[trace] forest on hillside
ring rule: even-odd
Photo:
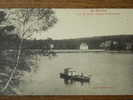
[[[80,44],[82,43],[86,43],[88,45],[88,49],[99,49],[116,50],[133,50],[133,35],[114,35],[110,36],[102,36],[83,38],[67,39],[58,40],[54,40],[51,38],[49,38],[44,40],[40,39],[42,40],[28,40],[26,39],[24,40],[23,49],[43,49],[45,50],[50,49],[50,44],[53,44],[54,46],[53,50],[54,49],[58,49],[56,50],[65,49],[80,49]],[[15,35],[8,35],[3,37],[1,36],[0,40],[1,46],[0,48],[3,49],[15,49],[17,45],[14,45],[20,42],[19,38]],[[6,38],[6,42],[5,40]]]

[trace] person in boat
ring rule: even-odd
[[[69,76],[75,76],[76,74],[76,72],[74,71],[69,71]]]
[[[64,70],[64,74],[69,75],[70,69],[72,68],[65,68]]]
[[[64,70],[64,74],[70,76],[75,76],[76,75],[76,71],[69,70],[73,68],[65,68]]]

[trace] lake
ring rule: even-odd
[[[122,94],[133,94],[133,54],[127,53],[121,53],[93,52],[90,52],[86,53],[57,53],[57,56],[38,56],[37,55],[38,61],[37,60],[38,67],[35,71],[30,72],[26,72],[23,78],[24,80],[20,83],[19,87],[19,91],[24,95],[104,95],[109,94],[107,95]],[[64,68],[68,68],[66,67],[70,67],[79,72],[88,73],[92,74],[90,82],[88,83],[81,84],[80,82],[75,82],[72,84],[64,84],[64,80],[59,77],[59,73],[64,71]],[[35,66],[32,66],[34,70]]]

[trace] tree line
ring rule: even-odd
[[[70,39],[54,40],[51,38],[50,38],[43,40],[39,40],[33,39],[35,40],[30,40],[24,39],[23,47],[21,48],[26,49],[38,49],[49,50],[50,48],[50,44],[53,44],[54,46],[53,50],[54,49],[59,49],[57,50],[64,49],[80,49],[80,44],[82,43],[86,43],[88,45],[88,49],[97,49],[114,50],[133,50],[133,35],[117,35],[113,36],[104,36],[94,37],[84,38]],[[4,41],[8,43],[3,43],[1,40],[1,48],[8,48],[12,49],[13,47],[14,49],[17,47],[13,44],[16,43],[20,43],[16,41],[20,41],[18,37],[14,35],[15,36],[10,35],[8,36],[6,37],[8,37],[7,41]],[[3,37],[2,39],[4,39]]]

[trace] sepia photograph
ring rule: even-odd
[[[98,9],[84,9],[42,8],[0,8],[0,95],[67,95],[133,95],[133,61],[133,9],[104,9],[106,8]]]

